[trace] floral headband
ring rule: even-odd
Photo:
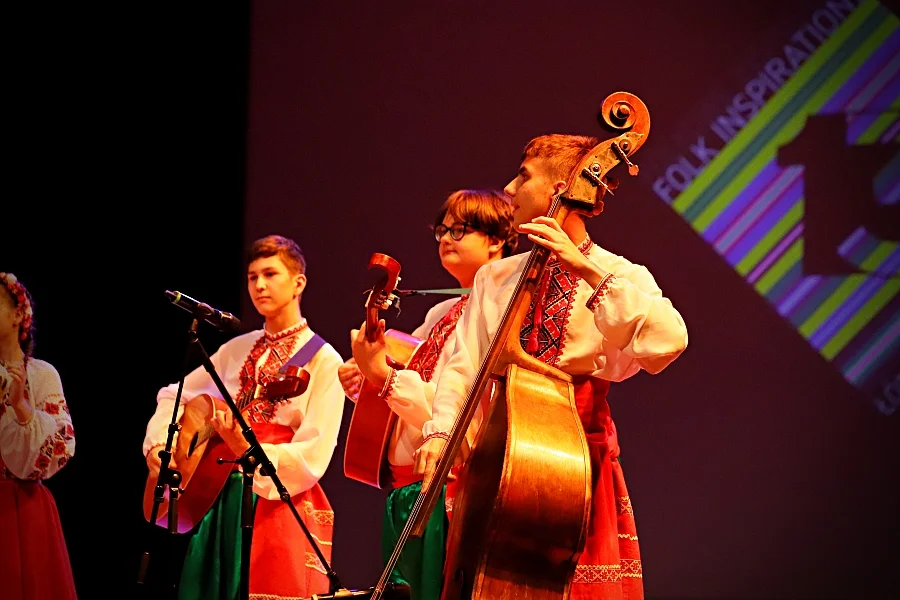
[[[33,311],[24,286],[19,282],[14,274],[0,272],[0,281],[13,296],[15,300],[17,308],[22,308],[24,315],[24,320],[20,327],[20,332],[19,336],[20,340],[25,340],[30,332],[33,318]]]
[[[9,373],[2,363],[0,363],[0,402],[5,402],[7,396],[11,388],[12,379]]]

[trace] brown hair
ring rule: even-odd
[[[594,137],[562,134],[549,134],[534,138],[526,145],[522,159],[539,158],[546,160],[553,177],[559,180],[568,181],[569,176],[583,158],[599,143],[599,139]]]
[[[504,242],[502,256],[507,257],[514,253],[518,240],[518,234],[513,225],[513,207],[506,193],[494,190],[464,189],[453,192],[443,204],[434,221],[433,228],[441,224],[448,214],[458,221],[467,223],[474,229]]]
[[[306,268],[306,260],[298,244],[291,239],[278,235],[269,235],[253,242],[249,249],[247,257],[248,264],[258,259],[277,255],[292,274],[305,274]]]

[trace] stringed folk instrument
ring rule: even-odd
[[[390,483],[390,475],[387,459],[388,446],[396,423],[397,416],[380,396],[381,389],[364,379],[352,416],[345,445],[344,462],[344,472],[347,477],[381,489]],[[381,271],[381,275],[367,297],[366,306],[366,334],[369,341],[374,342],[379,321],[379,311],[386,310],[398,298],[394,293],[399,282],[400,265],[395,259],[384,254],[375,253],[370,258],[369,269]],[[385,339],[388,365],[396,369],[404,368],[422,341],[414,336],[392,329],[385,332]]]
[[[493,378],[501,384],[460,475],[461,489],[455,499],[447,546],[442,599],[503,599],[556,600],[567,599],[577,562],[586,542],[591,496],[591,468],[584,431],[576,408],[571,376],[527,354],[521,346],[520,333],[550,253],[545,247],[535,244],[452,430],[429,485],[420,493],[379,582],[373,589],[372,600],[381,599],[408,537],[421,537],[478,406],[478,400]],[[593,217],[603,210],[602,196],[616,187],[608,171],[623,161],[633,176],[639,171],[629,158],[645,143],[650,128],[649,112],[643,102],[631,93],[617,92],[605,98],[600,113],[601,125],[623,133],[594,147],[569,176],[566,187],[555,196],[547,215],[562,224],[572,211]]]
[[[233,468],[233,462],[238,458],[211,426],[210,422],[215,410],[231,410],[223,400],[207,394],[200,394],[186,403],[179,421],[181,428],[171,457],[182,477],[181,492],[178,497],[178,533],[186,533],[193,529],[207,513],[223,488]],[[277,378],[260,386],[260,393],[241,410],[245,420],[251,408],[259,402],[282,402],[303,393],[309,384],[310,376],[306,370],[293,365],[286,365],[278,374]],[[157,477],[153,475],[146,480],[143,502],[144,516],[148,523],[151,519]],[[168,500],[164,499],[158,510],[156,525],[167,527]],[[218,458],[228,462],[220,464]]]

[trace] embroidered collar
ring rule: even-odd
[[[276,333],[271,333],[267,330],[264,330],[265,341],[269,343],[281,341],[287,338],[295,336],[307,328],[308,326],[307,320],[304,318],[295,325]]]

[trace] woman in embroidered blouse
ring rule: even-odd
[[[238,407],[258,394],[256,386],[273,377],[293,355],[313,355],[302,367],[311,375],[306,391],[281,403],[259,402],[246,410],[245,417],[304,521],[326,559],[330,562],[334,515],[319,482],[328,467],[335,448],[343,411],[343,395],[336,373],[343,360],[335,349],[312,331],[301,314],[300,301],[307,284],[305,259],[298,245],[291,239],[272,235],[253,242],[248,252],[247,288],[255,308],[265,319],[265,328],[240,335],[224,343],[209,359]],[[320,561],[287,506],[283,503],[271,478],[258,473],[253,478],[255,511],[249,570],[250,597],[285,598],[327,593],[330,585]],[[216,502],[193,531],[181,577],[178,597],[193,600],[236,598],[240,587],[241,534],[240,529],[242,476],[236,469],[226,483]],[[164,447],[178,384],[163,387],[158,394],[156,411],[148,424],[143,449],[151,475],[159,474],[160,464],[159,451]],[[233,452],[240,457],[249,446],[229,411],[217,410],[211,424]],[[201,394],[222,395],[202,365],[186,376],[182,396],[182,405]]]
[[[553,252],[521,330],[521,345],[529,354],[572,375],[575,381],[575,399],[590,449],[593,478],[592,505],[586,547],[575,570],[571,592],[573,600],[585,598],[643,598],[642,571],[633,512],[619,461],[618,438],[606,398],[611,382],[620,382],[642,371],[658,375],[686,349],[689,337],[682,317],[660,290],[648,269],[600,247],[589,238],[582,215],[573,214],[561,225],[546,216],[553,198],[565,187],[568,176],[599,142],[596,138],[555,134],[534,138],[526,147],[517,175],[504,190],[512,198],[516,230]],[[479,271],[474,283],[469,304],[449,342],[453,349],[439,380],[433,402],[433,417],[422,426],[425,441],[416,455],[416,471],[429,481],[456,417],[476,376],[526,262],[526,254],[498,261]]]
[[[0,572],[0,584],[3,588],[3,597],[11,600],[74,599],[76,595],[69,557],[55,502],[50,492],[41,482],[58,472],[74,454],[75,444],[74,433],[58,372],[51,364],[33,357],[34,341],[33,305],[29,293],[12,273],[0,273],[0,427]]]
[[[382,552],[385,563],[391,554],[421,487],[421,477],[413,473],[413,453],[422,441],[421,425],[431,418],[431,402],[442,363],[441,359],[444,343],[452,332],[468,301],[468,294],[438,303],[429,310],[424,321],[411,335],[423,340],[405,370],[389,369],[385,360],[384,324],[382,320],[376,342],[369,343],[365,335],[365,325],[351,333],[354,358],[342,365],[340,372],[345,393],[355,401],[364,377],[382,389],[382,396],[399,418],[387,451],[394,487],[386,501],[382,529]],[[437,214],[433,227],[442,265],[458,282],[461,288],[470,288],[478,268],[512,254],[516,247],[518,236],[512,226],[512,208],[505,193],[489,190],[459,190],[450,195]],[[413,600],[437,598],[441,588],[447,520],[440,511],[435,511],[427,526],[424,537],[407,542],[391,580],[409,585]],[[452,509],[452,500],[455,484],[451,483],[444,491],[448,515]]]

